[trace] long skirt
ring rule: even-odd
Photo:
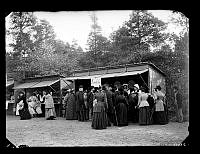
[[[127,115],[128,113],[128,121],[130,122],[137,123],[139,118],[139,111],[136,107],[135,109],[135,106],[131,106],[130,108],[129,106],[127,113],[128,111]]]
[[[92,123],[92,125],[91,125],[93,129],[106,129],[108,124],[107,115],[105,111],[101,111],[103,112],[93,112]]]
[[[30,113],[29,112],[28,108],[24,108],[21,110],[19,110],[20,120],[24,120],[31,119],[32,118]]]
[[[144,106],[146,107],[140,107],[139,110],[139,124],[142,125],[146,125],[150,124],[150,111],[149,106]]]
[[[119,103],[119,105],[117,109],[117,114],[118,126],[127,126],[128,125],[127,116],[127,106],[123,103]]]
[[[33,108],[29,106],[28,108],[30,113],[32,116],[35,115],[36,115],[36,113],[34,109],[35,108]]]
[[[153,118],[154,124],[167,124],[167,120],[165,111],[155,111],[153,115]]]
[[[46,108],[45,111],[45,117],[48,118],[52,117],[56,117],[55,110],[55,108]]]

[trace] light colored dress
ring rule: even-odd
[[[147,102],[148,94],[143,92],[139,93],[138,99],[138,103],[139,105],[137,106],[142,107],[149,106],[149,103]]]
[[[54,104],[53,97],[49,94],[48,94],[44,96],[45,98],[45,109],[46,113],[45,111],[45,117],[48,118],[52,116],[56,117]]]
[[[158,91],[154,93],[155,103],[156,101],[155,107],[155,111],[164,111],[164,102],[163,101],[165,96],[164,93],[160,92],[162,91]]]
[[[28,104],[28,108],[31,115],[37,114],[35,111],[36,101],[35,100],[35,96],[31,96],[29,99]]]

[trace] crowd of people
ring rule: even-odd
[[[139,87],[138,83],[127,89],[127,86],[117,85],[113,88],[108,84],[105,84],[99,87],[94,87],[92,86],[88,89],[86,91],[82,85],[79,86],[79,89],[76,93],[73,89],[69,89],[66,93],[63,102],[65,110],[65,116],[67,120],[71,120],[86,121],[91,120],[91,127],[95,129],[104,129],[112,125],[117,126],[126,126],[130,123],[139,123],[140,125],[159,124],[164,124],[168,123],[166,112],[165,100],[165,96],[163,92],[161,92],[161,88],[162,87],[158,86],[154,89],[153,94],[147,93],[145,87]]]
[[[52,96],[50,93],[50,91],[46,90],[47,91],[43,91],[43,95],[42,96],[37,93],[39,92],[33,92],[32,96],[30,96],[27,100],[25,93],[21,91],[19,94],[17,104],[16,115],[19,115],[21,120],[25,120],[37,117],[42,117],[42,114],[41,103],[44,103],[45,105],[45,116],[47,120],[55,120],[56,116],[55,108],[54,105],[54,101]]]
[[[112,87],[108,84],[104,84],[104,85],[97,87],[92,86],[88,89],[86,91],[82,85],[79,86],[79,90],[76,92],[72,89],[68,89],[64,95],[64,98],[62,103],[65,110],[65,116],[66,120],[77,120],[82,122],[87,121],[91,121],[91,127],[95,129],[104,129],[112,125],[117,126],[126,126],[131,123],[139,123],[139,125],[160,124],[167,124],[168,122],[166,107],[165,94],[161,90],[161,86],[156,86],[151,94],[146,92],[148,90],[143,86],[140,87],[138,84],[133,84],[133,86],[121,85],[119,84]],[[45,118],[48,120],[56,120],[56,114],[54,105],[54,101],[52,95],[49,91],[44,91],[42,96],[35,92],[34,91],[33,95],[26,100],[25,94],[22,92],[19,94],[17,106],[21,120],[34,118],[35,117],[41,117],[42,114],[41,103],[45,103]],[[177,105],[177,117],[179,122],[183,122],[183,116],[181,108],[181,97],[178,92],[178,88],[176,87],[174,88],[175,96],[175,103],[179,105]]]

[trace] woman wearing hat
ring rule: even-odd
[[[45,99],[45,103],[44,101],[45,105],[45,116],[47,120],[55,120],[56,117],[55,112],[54,101],[52,96],[51,96],[49,91],[45,92],[47,91],[43,91],[43,95],[45,96],[43,96]]]
[[[116,106],[117,114],[118,126],[126,126],[128,125],[127,116],[127,109],[128,103],[124,95],[124,91],[123,87],[120,87],[119,90],[119,95],[116,96]]]
[[[94,94],[93,112],[92,123],[91,127],[94,129],[106,129],[108,124],[108,121],[106,111],[106,106],[108,106],[107,104],[107,100],[105,92],[102,91],[101,88],[96,88],[96,92]]]
[[[76,113],[75,102],[75,96],[72,89],[71,90],[70,88],[69,93],[67,93],[64,99],[65,106],[66,110],[66,120],[73,120],[77,119]]]
[[[143,87],[141,87],[141,93],[139,93],[138,98],[138,105],[137,105],[139,108],[139,124],[142,125],[146,125],[150,124],[150,113],[149,102],[148,104],[147,99],[149,95],[150,94],[145,93],[145,88]]]
[[[164,101],[165,103],[164,99],[165,97],[164,93],[161,92],[161,88],[160,86],[156,86],[155,90],[153,96],[154,94],[155,104],[155,111],[153,115],[153,119],[155,120],[153,120],[155,124],[166,124],[167,122],[167,120],[164,108]]]
[[[29,112],[28,107],[28,103],[26,102],[26,98],[24,93],[22,92],[20,92],[18,99],[19,97],[18,101],[19,109],[20,120],[32,119],[31,118],[31,114]]]

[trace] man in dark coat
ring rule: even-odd
[[[86,106],[85,108],[84,99],[83,93],[84,95],[83,91],[83,87],[84,86],[80,85],[79,90],[80,91],[76,92],[76,98],[75,96],[76,102],[76,109],[78,120],[79,121],[85,121],[86,117],[84,116],[86,115],[85,112]]]
[[[89,106],[90,116],[91,118],[88,119],[91,119],[92,117],[93,115],[93,102],[94,92],[93,94],[94,90],[94,86],[92,86],[91,85],[90,90],[88,93],[87,99]]]
[[[173,89],[174,89],[174,95],[175,93],[174,98],[174,102],[176,106],[176,110],[177,114],[176,113],[177,117],[177,121],[179,122],[183,122],[183,118],[182,105],[183,107],[182,102],[182,96],[179,91],[178,87],[175,86]]]
[[[111,90],[109,90],[109,85],[107,84],[105,84],[105,91],[107,99],[108,107],[107,111],[108,121],[108,126],[111,126],[111,123],[113,123],[113,116],[114,112],[113,105],[113,94]]]
[[[112,98],[113,102],[113,107],[114,111],[113,124],[114,126],[118,126],[117,112],[116,109],[117,109],[116,98],[119,94],[119,90],[118,89],[122,86],[120,84],[116,84],[115,82],[114,88],[115,90],[113,94],[113,100]]]

